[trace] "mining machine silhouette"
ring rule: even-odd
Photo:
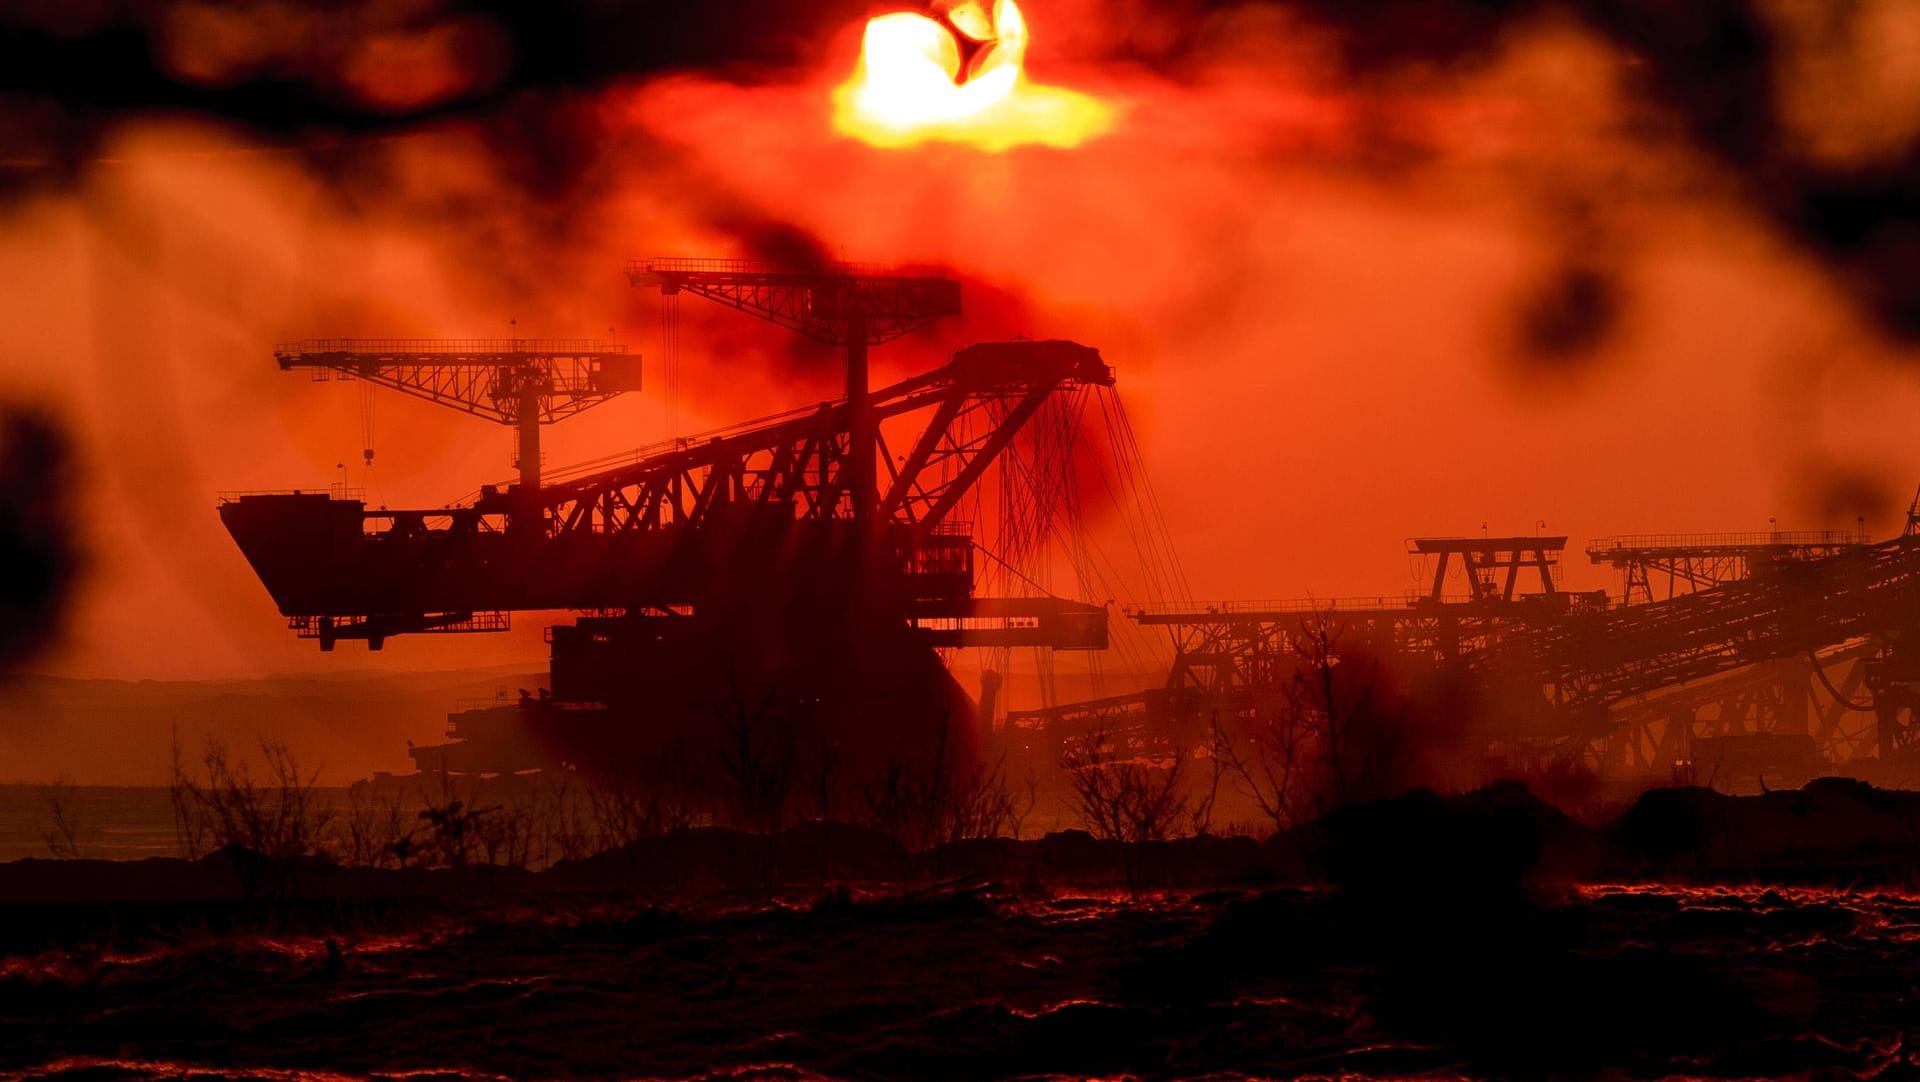
[[[878,754],[905,729],[977,717],[938,653],[959,646],[1100,652],[1109,644],[1107,609],[1031,589],[1018,596],[981,596],[975,558],[985,551],[963,512],[989,470],[1050,401],[1115,382],[1097,350],[1061,340],[984,343],[958,350],[944,366],[876,390],[869,387],[868,350],[961,311],[959,283],[933,269],[656,258],[627,265],[630,283],[704,298],[845,350],[847,391],[838,400],[647,449],[611,466],[543,477],[539,429],[640,386],[640,359],[615,343],[529,339],[446,341],[326,339],[280,346],[281,367],[373,382],[515,428],[519,479],[456,505],[409,510],[370,508],[350,490],[223,497],[219,514],[294,631],[326,648],[357,639],[378,650],[392,635],[505,631],[513,611],[574,610],[579,618],[550,628],[551,696],[454,715],[454,743],[413,750],[421,768],[481,774],[560,764],[594,767],[673,752],[732,711],[831,724],[846,743]],[[1418,538],[1407,545],[1431,576],[1426,591],[1409,597],[1130,605],[1138,626],[1167,633],[1174,659],[1160,687],[1007,714],[996,738],[1052,763],[1062,745],[1098,730],[1151,757],[1202,742],[1208,726],[1269,710],[1301,663],[1300,639],[1311,626],[1352,652],[1470,688],[1476,735],[1493,759],[1643,778],[1791,780],[1838,767],[1862,773],[1912,772],[1920,691],[1920,496],[1903,537],[1877,543],[1846,532],[1636,536],[1597,539],[1585,555],[1620,574],[1620,597],[1563,591],[1557,577],[1566,537]]]
[[[1512,769],[1580,768],[1615,778],[1747,785],[1792,784],[1835,769],[1903,784],[1917,776],[1915,711],[1920,699],[1920,538],[1911,527],[1903,537],[1875,543],[1862,534],[1836,531],[1612,537],[1588,544],[1588,559],[1621,572],[1621,597],[1560,590],[1557,572],[1566,537],[1419,538],[1407,546],[1432,569],[1429,590],[1413,596],[1131,607],[1133,620],[1168,632],[1175,657],[1162,687],[1008,715],[1009,728],[1046,753],[1096,730],[1153,758],[1200,745],[1217,720],[1243,723],[1276,708],[1301,664],[1308,635],[1321,634],[1341,653],[1386,660],[1403,677],[1443,678],[1468,689],[1473,734],[1494,761]]]
[[[939,369],[869,390],[867,349],[959,311],[959,283],[932,270],[658,259],[629,266],[632,282],[706,297],[846,349],[848,393],[840,399],[641,452],[622,464],[578,475],[541,476],[538,428],[638,385],[638,359],[607,343],[322,341],[281,347],[279,363],[367,379],[516,427],[520,480],[457,506],[405,510],[369,507],[352,492],[248,493],[221,501],[221,518],[294,631],[330,650],[341,640],[361,639],[377,650],[393,635],[507,630],[512,611],[577,610],[576,622],[550,627],[551,692],[522,713],[557,760],[590,768],[630,760],[667,761],[728,712],[777,715],[804,733],[831,719],[854,767],[862,749],[884,749],[903,727],[971,721],[973,708],[936,651],[973,645],[1097,651],[1108,643],[1106,609],[1043,594],[978,597],[971,525],[958,517],[968,494],[1051,397],[1114,383],[1097,350],[1067,341],[999,341],[964,347]]]

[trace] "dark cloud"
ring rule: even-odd
[[[1281,7],[1294,7],[1338,33],[1342,54],[1353,76],[1364,79],[1370,73],[1384,73],[1407,63],[1459,63],[1487,58],[1494,51],[1514,18],[1540,6],[1535,0],[1302,0]]]
[[[0,8],[0,153],[0,192],[69,183],[119,119],[158,110],[189,111],[222,117],[312,151],[324,172],[358,136],[449,116],[476,118],[529,192],[554,199],[595,178],[606,127],[573,93],[675,69],[696,69],[747,82],[795,69],[814,70],[832,36],[876,5],[859,0],[804,4],[766,0],[702,3],[577,0],[536,5],[495,2],[392,4],[377,0],[50,4],[28,0]],[[1788,69],[1782,28],[1758,0],[1288,0],[1223,4],[1206,0],[1124,0],[1082,12],[1101,29],[1081,33],[1112,56],[1174,73],[1212,46],[1208,33],[1249,12],[1265,12],[1328,38],[1354,82],[1396,78],[1406,71],[1468,67],[1495,57],[1514,30],[1539,17],[1572,17],[1630,57],[1629,87],[1652,118],[1731,170],[1755,207],[1837,276],[1888,334],[1906,341],[1920,335],[1920,143],[1843,165],[1809,159],[1781,115],[1778,92]],[[1605,276],[1572,266],[1544,282],[1525,320],[1540,325],[1549,352],[1584,341],[1605,310]],[[1823,34],[1859,15],[1861,4],[1827,14]]]
[[[1804,465],[1794,479],[1792,498],[1801,517],[1815,521],[1828,528],[1852,529],[1860,526],[1877,535],[1898,528],[1905,508],[1905,482],[1889,467],[1864,462],[1819,460]]]
[[[120,120],[159,111],[194,112],[244,124],[262,137],[307,145],[334,136],[386,132],[435,118],[497,114],[530,91],[583,89],[680,68],[755,75],[805,62],[831,29],[857,17],[865,5],[839,0],[808,5],[759,0],[702,3],[569,0],[535,5],[500,2],[395,4],[378,0],[189,0],[144,4],[29,2],[0,6],[0,194],[70,183]],[[516,116],[515,131],[533,144],[552,138],[550,116]],[[577,155],[527,156],[561,169]],[[564,93],[534,100],[565,101]]]
[[[1299,5],[1337,33],[1354,78],[1409,64],[1467,64],[1487,56],[1512,24],[1547,13],[1567,12],[1622,50],[1634,62],[1629,87],[1656,116],[1663,116],[1699,150],[1730,169],[1755,207],[1845,282],[1862,308],[1889,336],[1920,342],[1920,215],[1920,143],[1912,139],[1877,158],[1840,167],[1806,156],[1803,140],[1782,119],[1779,102],[1788,43],[1759,0],[1695,0],[1680,5],[1657,0],[1356,0],[1301,0]],[[1544,287],[1542,295],[1574,302],[1569,306],[1549,302],[1544,311],[1597,312],[1578,298],[1600,299],[1601,278],[1563,273]],[[1857,17],[1865,5],[1836,5],[1835,18]]]
[[[0,577],[0,675],[35,657],[55,638],[62,623],[61,615],[81,568],[77,536],[77,480],[68,437],[52,418],[30,410],[0,406],[0,567],[6,570]]]
[[[1920,341],[1920,146],[1911,147],[1896,161],[1876,163],[1856,170],[1808,169],[1781,190],[1779,213],[1799,238],[1824,255],[1849,278],[1856,294],[1890,332],[1908,341]]]
[[[758,216],[730,216],[714,222],[738,241],[744,254],[750,258],[808,266],[821,266],[835,261],[829,245],[819,237],[791,223]]]
[[[1612,271],[1598,263],[1571,259],[1534,283],[1534,290],[1523,300],[1518,313],[1521,351],[1525,357],[1553,367],[1567,367],[1592,359],[1614,329],[1623,303],[1621,286]]]

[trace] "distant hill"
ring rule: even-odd
[[[188,761],[195,761],[210,734],[238,751],[254,752],[262,738],[283,738],[307,769],[319,768],[322,785],[347,785],[376,771],[411,772],[406,742],[436,743],[445,739],[446,714],[466,706],[546,686],[547,674],[522,664],[483,668],[407,673],[365,670],[204,681],[132,681],[27,675],[0,681],[0,783],[38,783],[63,778],[79,785],[164,785],[170,781],[170,754],[175,731]],[[1126,669],[1109,663],[1099,680],[1072,664],[1061,664],[1054,677],[1050,701],[1067,702],[1159,685],[1165,668]],[[1030,660],[1015,653],[1000,708],[1030,708],[1043,702]],[[978,659],[964,652],[955,659],[954,673],[969,694],[979,694]]]
[[[309,769],[319,768],[321,784],[347,784],[376,770],[409,771],[406,742],[436,742],[444,737],[447,713],[480,700],[544,686],[546,674],[519,666],[399,674],[369,671],[214,681],[126,681],[22,675],[0,683],[0,782],[37,782],[63,777],[80,784],[119,785],[165,784],[170,779],[170,755],[175,733],[188,759],[196,759],[209,734],[248,752],[263,738],[282,738]]]

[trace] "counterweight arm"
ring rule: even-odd
[[[332,375],[365,380],[516,428],[520,482],[527,491],[538,487],[540,474],[540,426],[583,411],[624,392],[640,389],[640,357],[615,343],[578,339],[352,339],[340,338],[282,343],[274,352],[282,370],[311,369],[319,379]]]

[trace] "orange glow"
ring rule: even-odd
[[[944,21],[906,11],[871,18],[864,33],[860,63],[850,80],[835,90],[835,128],[841,132],[877,146],[898,147],[929,141],[961,142],[992,153],[1023,145],[1073,147],[1105,133],[1112,126],[1113,108],[1089,95],[1063,88],[1037,85],[1027,80],[1023,67],[1029,31],[1015,0],[994,0],[990,17],[981,0],[963,0],[938,6]]]

